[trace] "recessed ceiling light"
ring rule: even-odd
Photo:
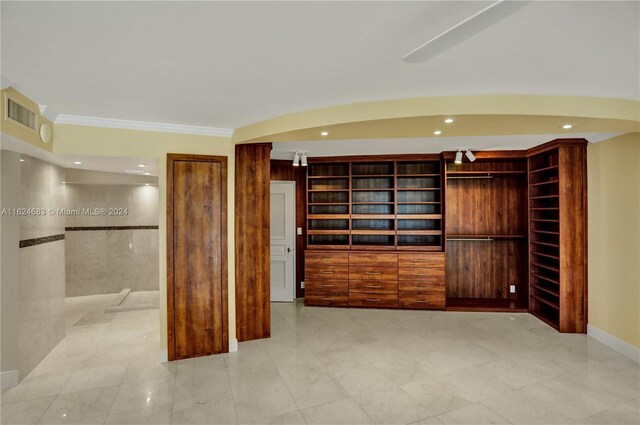
[[[21,158],[22,159],[19,159],[20,162],[24,162],[25,160]]]
[[[150,184],[149,183],[145,183],[145,186],[149,186]]]
[[[66,184],[66,181],[62,181],[61,184]]]
[[[437,130],[432,134],[436,135],[440,135],[443,133],[441,132],[443,131]]]
[[[143,164],[138,164],[138,167],[144,168],[147,166]]]
[[[327,136],[330,134],[326,131],[324,131],[320,133],[322,137],[323,136]]]
[[[151,175],[151,173],[149,172],[144,172],[144,175]]]
[[[81,165],[83,163],[79,161],[74,161],[74,164],[79,165]]]
[[[570,129],[574,126],[571,124],[566,124],[561,128],[566,129]]]
[[[452,118],[448,118],[443,121],[447,124],[449,124],[453,122],[455,120]]]

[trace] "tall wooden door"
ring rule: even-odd
[[[227,281],[227,220],[226,216],[227,202],[227,157],[219,157],[169,154],[167,165],[167,240],[168,330],[169,360],[179,359],[228,352]]]

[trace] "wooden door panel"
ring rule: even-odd
[[[170,155],[168,165],[168,238],[167,242],[168,256],[168,288],[169,354],[170,360],[214,354],[228,351],[226,267],[226,162],[194,159],[177,160],[182,156]]]

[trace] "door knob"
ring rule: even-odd
[[[287,252],[291,252],[294,250],[290,247],[288,247],[287,250]]]

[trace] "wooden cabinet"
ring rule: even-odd
[[[444,253],[383,253],[319,251],[307,251],[305,264],[306,270],[306,284],[305,304],[312,306],[383,308],[439,309],[444,309],[445,305],[444,266]]]
[[[324,252],[307,252],[305,256],[305,301],[306,305],[325,306],[344,307],[348,306],[348,281],[349,277],[348,260],[348,253]]]
[[[440,253],[420,254],[398,253],[399,273],[399,304],[401,308],[424,309],[445,309],[445,253]]]

